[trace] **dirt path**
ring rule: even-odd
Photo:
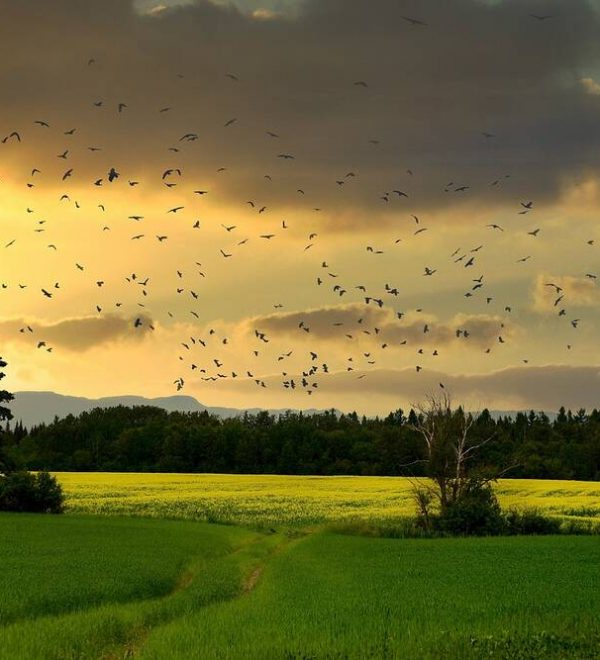
[[[272,558],[287,550],[306,536],[302,535],[295,538],[282,536],[263,558],[254,562],[250,571],[242,578],[239,591],[235,595],[212,601],[205,605],[232,600],[245,596],[255,589],[259,583],[266,567]],[[153,630],[176,619],[176,616],[167,616],[152,623],[143,623],[132,628],[127,640],[122,644],[109,650],[101,656],[101,660],[120,660],[137,656],[140,652]],[[197,576],[208,566],[205,561],[190,565],[186,568],[171,591],[159,600],[167,600],[190,588]],[[263,535],[229,553],[223,559],[244,553],[261,543],[265,544],[273,542],[273,535]]]

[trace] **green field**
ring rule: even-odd
[[[592,537],[414,540],[371,539],[323,534],[311,536],[273,559],[265,571],[262,584],[246,597],[215,605],[163,627],[149,637],[142,658],[191,658],[199,647],[203,658],[456,658],[488,656],[492,650],[498,658],[564,657],[569,651],[577,657],[597,657],[600,653],[600,544]]]
[[[413,480],[400,477],[331,477],[260,475],[117,473],[57,473],[58,479],[66,491],[68,511],[78,513],[138,515],[251,525],[300,527],[325,523],[356,520],[391,524],[401,518],[414,515]],[[502,508],[531,508],[565,520],[574,520],[600,527],[600,483],[594,482],[504,479],[494,485]]]
[[[401,478],[154,474],[58,473],[67,496],[67,516],[0,514],[0,659],[151,658],[291,659],[368,658],[600,658],[600,544],[597,536],[518,537],[467,539],[391,539],[332,533],[331,529],[355,530],[366,524],[387,527],[413,514],[413,481]],[[600,484],[588,482],[501,480],[495,489],[504,508],[535,508],[549,515],[600,526]]]
[[[579,536],[464,539],[375,539],[316,532],[291,536],[195,522],[103,517],[2,514],[0,518],[0,586],[2,597],[0,628],[0,658],[227,658],[242,659],[295,658],[456,658],[475,657],[524,658],[594,658],[600,654],[600,544],[595,536]]]
[[[152,520],[11,514],[0,514],[0,588],[2,607],[0,611],[0,658],[72,658],[123,657],[134,648],[149,630],[215,602],[237,596],[248,574],[284,540],[280,536],[261,535],[239,528],[196,523]]]

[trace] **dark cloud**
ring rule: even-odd
[[[455,401],[467,402],[471,408],[504,406],[513,409],[531,409],[555,411],[562,405],[576,409],[583,407],[590,409],[599,406],[600,384],[600,367],[551,365],[538,367],[513,367],[485,374],[469,375],[452,375],[439,372],[424,371],[417,375],[413,370],[380,370],[368,373],[365,378],[358,380],[356,375],[336,374],[329,380],[323,379],[319,385],[324,395],[330,392],[361,394],[368,400],[378,396],[384,400],[394,398],[404,403],[421,401],[429,393],[440,392],[439,382],[443,382],[446,391],[450,392]]]
[[[599,165],[598,97],[588,92],[600,59],[600,20],[590,1],[570,0],[567,12],[562,0],[507,0],[494,4],[473,0],[398,2],[394,0],[311,0],[300,4],[296,13],[253,16],[230,5],[219,6],[206,1],[166,9],[151,16],[140,14],[125,0],[55,1],[24,0],[4,5],[0,37],[5,55],[0,63],[3,109],[0,134],[18,128],[23,134],[23,144],[1,145],[3,158],[30,167],[47,147],[49,154],[44,176],[60,182],[55,149],[73,145],[73,185],[88,183],[112,165],[159,185],[162,169],[171,166],[183,166],[185,186],[210,185],[219,200],[241,202],[254,198],[274,209],[323,207],[327,220],[345,227],[383,225],[392,213],[408,213],[435,206],[513,204],[521,198],[554,199],[563,177],[595,172]],[[381,194],[394,188],[405,190],[410,198],[381,200]],[[448,181],[471,186],[467,193],[443,192]],[[61,131],[76,125],[79,131],[69,144]],[[51,122],[50,132],[30,124],[37,118]],[[178,142],[187,131],[199,134],[196,142]],[[91,157],[84,147],[98,143],[104,150]],[[403,15],[428,22],[426,27],[410,25]],[[530,14],[553,14],[554,18],[539,23]],[[488,184],[505,174],[512,175],[496,187]],[[277,159],[279,153],[293,153],[295,160]],[[129,107],[120,115],[115,109],[120,101]],[[220,165],[229,169],[222,177],[214,174]],[[226,129],[223,124],[234,117],[238,121]],[[179,153],[167,152],[169,145],[182,149]],[[158,109],[169,106],[173,109],[160,115]],[[267,129],[281,137],[268,138]],[[103,108],[91,105],[102,98]]]
[[[6,343],[15,342],[37,345],[40,341],[45,341],[48,347],[54,347],[66,349],[75,352],[82,352],[103,345],[121,341],[138,341],[150,332],[151,319],[144,315],[138,317],[142,324],[138,327],[133,327],[137,318],[125,318],[115,315],[107,315],[102,317],[93,317],[71,318],[52,323],[22,319],[15,319],[0,321],[0,340]],[[27,331],[27,326],[31,327],[34,333]]]
[[[257,330],[269,336],[287,336],[301,339],[339,342],[348,336],[380,343],[388,343],[391,348],[404,342],[414,345],[435,347],[459,342],[464,346],[479,348],[491,346],[501,335],[504,341],[512,338],[518,330],[514,325],[498,316],[483,314],[460,314],[443,322],[430,315],[411,314],[408,320],[398,318],[392,310],[385,306],[354,304],[317,308],[296,312],[276,313],[251,319],[245,322],[247,332],[252,333]]]
[[[384,414],[400,407],[407,409],[426,400],[428,396],[441,393],[440,382],[453,400],[474,411],[486,408],[508,410],[534,410],[557,411],[562,405],[575,410],[583,407],[589,410],[599,406],[600,386],[600,366],[576,366],[551,365],[536,367],[513,367],[485,374],[455,375],[429,370],[416,373],[414,369],[380,369],[369,371],[338,372],[318,377],[318,388],[310,399],[310,404],[319,408],[335,407],[347,411],[355,409],[359,400],[359,412],[369,414]],[[297,407],[305,401],[301,393],[281,392],[280,378],[274,376],[263,379],[274,396],[280,396],[276,405]],[[253,380],[220,382],[220,387],[250,398],[256,388]]]

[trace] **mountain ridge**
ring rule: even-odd
[[[120,405],[129,406],[145,405],[158,407],[171,412],[207,412],[223,418],[230,418],[243,415],[245,413],[256,414],[264,410],[272,414],[282,414],[288,411],[301,412],[295,409],[271,409],[251,408],[247,409],[213,406],[206,406],[193,397],[186,395],[176,395],[152,398],[135,395],[126,395],[92,398],[61,394],[51,391],[19,391],[14,393],[14,399],[9,406],[13,415],[13,422],[21,422],[27,428],[43,423],[51,423],[56,417],[63,418],[71,414],[75,416],[98,407],[103,408],[115,407]],[[300,411],[309,414],[323,411],[312,408]]]
[[[310,414],[321,412],[325,410],[312,408],[303,410],[287,408],[273,409],[251,408],[237,408],[214,406],[207,406],[190,395],[175,395],[153,398],[134,395],[126,395],[92,398],[61,394],[51,391],[19,391],[14,393],[15,399],[9,404],[13,415],[13,423],[20,421],[27,428],[43,423],[51,423],[56,417],[63,418],[71,414],[75,416],[98,407],[105,408],[121,405],[128,406],[144,405],[155,406],[171,412],[207,412],[223,418],[230,418],[246,414],[256,414],[265,410],[271,414],[283,414],[289,411]],[[490,414],[495,418],[502,417],[514,417],[520,412],[530,412],[515,410],[508,411],[498,410],[489,410]],[[543,411],[552,421],[556,416],[556,412]]]

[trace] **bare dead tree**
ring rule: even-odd
[[[450,395],[445,392],[440,395],[428,395],[424,403],[413,405],[417,416],[417,423],[408,425],[422,437],[424,445],[426,472],[435,485],[428,484],[424,486],[438,501],[442,512],[459,499],[473,483],[473,475],[468,461],[475,456],[477,451],[493,439],[494,434],[482,439],[476,438],[472,432],[476,418],[459,407],[453,410]],[[495,479],[498,475],[478,476],[479,485],[483,485]]]

